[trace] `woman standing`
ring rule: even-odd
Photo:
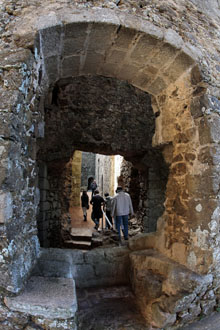
[[[89,197],[86,190],[83,190],[83,192],[81,196],[81,204],[83,212],[84,220],[85,221],[87,221],[87,209],[89,209]]]

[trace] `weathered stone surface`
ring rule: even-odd
[[[47,319],[66,319],[74,317],[77,310],[77,304],[75,288],[75,282],[71,279],[57,278],[35,277],[31,277],[23,293],[16,297],[5,297],[4,301],[7,307],[14,311],[22,312],[30,315],[41,316],[45,317]]]
[[[171,326],[175,323],[176,319],[176,315],[174,314],[170,314],[162,311],[157,303],[154,303],[152,306],[152,318],[154,321],[152,322],[155,327],[162,328],[166,327]]]
[[[190,308],[192,302],[196,300],[198,294],[201,294],[210,284],[210,279],[200,276],[168,258],[163,256],[152,250],[146,250],[142,251],[137,251],[130,254],[131,264],[131,274],[132,286],[135,293],[140,310],[147,320],[152,324],[160,328],[174,325],[176,318],[176,314],[187,308]],[[206,306],[213,306],[211,302]],[[151,291],[154,287],[155,284],[155,290]]]

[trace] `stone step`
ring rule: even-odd
[[[90,241],[90,243],[92,239],[93,229],[85,228],[71,228],[71,233],[70,233],[73,238],[73,240],[78,241]]]
[[[74,318],[77,310],[77,301],[75,287],[75,283],[73,279],[68,278],[56,278],[50,277],[32,276],[29,280],[23,292],[15,297],[5,297],[5,303],[9,309],[18,312],[22,312],[29,315],[34,316],[38,316],[43,317],[47,319],[65,319]]]
[[[71,248],[86,249],[90,249],[92,245],[92,241],[78,240],[77,240],[73,239],[75,240],[70,240],[64,241],[64,244],[66,248]]]

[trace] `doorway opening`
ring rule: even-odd
[[[98,180],[99,191],[103,196],[107,189],[112,197],[118,184],[130,193],[138,219],[134,220],[135,233],[155,231],[158,217],[163,214],[164,206],[166,181],[168,176],[168,171],[160,149],[152,147],[152,139],[155,129],[155,115],[151,105],[151,98],[149,94],[138,89],[125,82],[112,78],[108,78],[101,76],[81,76],[73,78],[59,80],[53,87],[45,101],[45,138],[39,141],[39,148],[38,155],[41,197],[40,207],[38,215],[38,228],[41,245],[47,247],[62,247],[62,241],[61,228],[69,230],[72,222],[68,212],[71,204],[80,207],[80,190],[88,187],[88,182],[95,178]],[[54,94],[56,94],[56,102],[54,102]]]

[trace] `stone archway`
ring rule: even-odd
[[[84,75],[99,75],[124,80],[150,94],[152,105],[156,118],[156,126],[152,144],[154,148],[162,150],[163,156],[171,170],[169,174],[166,193],[165,210],[160,220],[160,227],[156,234],[145,236],[131,244],[130,248],[135,250],[149,248],[159,251],[176,261],[202,274],[215,269],[218,264],[218,244],[215,240],[218,229],[218,180],[213,178],[214,172],[218,173],[216,166],[218,150],[216,146],[219,136],[217,128],[219,120],[218,115],[204,116],[206,108],[219,109],[219,105],[205,96],[205,90],[196,58],[178,35],[171,30],[165,31],[144,20],[133,16],[126,16],[121,13],[115,14],[106,10],[97,10],[81,12],[76,14],[69,14],[68,8],[62,8],[62,14],[51,13],[45,23],[45,8],[38,8],[33,22],[33,14],[26,17],[26,22],[16,21],[16,29],[15,33],[16,45],[20,47],[16,54],[13,50],[4,60],[5,70],[11,72],[5,74],[4,89],[4,109],[10,107],[11,112],[2,112],[3,123],[10,123],[2,128],[2,154],[5,162],[2,168],[1,220],[2,226],[2,256],[4,263],[0,270],[6,276],[0,280],[2,286],[13,292],[20,290],[36,259],[39,249],[36,227],[36,216],[39,199],[39,191],[37,187],[36,138],[44,137],[44,96],[51,92],[52,102],[56,101],[55,83],[62,79]],[[148,165],[148,156],[143,156],[138,162],[141,168]],[[62,150],[58,149],[59,157],[63,158]],[[28,19],[32,19],[32,24],[28,24]],[[27,50],[32,49],[34,56]],[[11,87],[8,91],[7,84]]]
[[[92,75],[101,75],[125,80],[152,95],[152,105],[156,118],[156,128],[153,140],[153,147],[162,149],[165,158],[172,170],[169,176],[167,190],[173,193],[167,196],[164,216],[166,229],[162,231],[166,238],[165,245],[156,247],[160,250],[184,264],[190,263],[190,267],[197,268],[197,262],[193,265],[191,261],[189,247],[184,245],[183,241],[188,238],[188,232],[191,221],[191,215],[184,211],[190,201],[196,198],[194,188],[186,188],[186,175],[190,170],[194,171],[195,161],[198,156],[194,153],[199,143],[197,131],[198,127],[190,110],[198,97],[197,93],[203,94],[205,89],[201,88],[201,77],[194,58],[181,39],[174,32],[164,33],[158,28],[154,28],[149,22],[137,31],[137,21],[130,21],[129,25],[124,26],[122,17],[120,23],[113,17],[108,16],[107,23],[100,20],[95,13],[78,23],[78,15],[67,17],[64,25],[60,24],[39,30],[39,39],[36,45],[36,57],[40,60],[39,65],[43,73],[42,84],[45,91],[50,92],[52,103],[56,98],[57,88],[53,83],[59,79],[63,79],[64,85],[69,76]],[[140,167],[148,166],[148,159],[153,159],[147,155],[138,160]],[[175,254],[176,244],[182,248],[181,258]],[[63,147],[58,147],[57,153],[62,158]],[[115,146],[111,146],[111,153]],[[180,232],[175,230],[179,226]],[[186,153],[190,156],[181,156]],[[172,188],[175,181],[175,189]],[[201,164],[200,169],[205,167]],[[78,140],[82,138],[81,133]],[[183,221],[186,227],[182,226]],[[203,249],[199,249],[200,253]]]

